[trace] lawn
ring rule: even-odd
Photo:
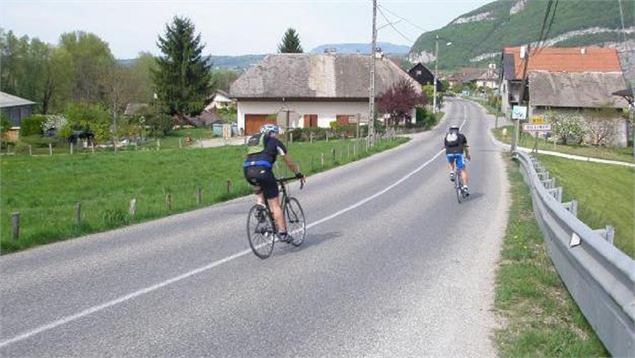
[[[508,174],[511,184],[511,192],[512,202],[499,266],[496,277],[495,308],[504,326],[496,331],[495,335],[500,357],[589,357],[608,356],[608,354],[561,281],[547,253],[542,234],[534,217],[529,189],[524,183],[517,164],[513,163],[508,166]]]
[[[543,139],[538,139],[538,149],[582,156],[610,160],[614,160],[635,163],[635,159],[633,156],[633,151],[632,147],[620,148],[598,147],[583,145],[564,145],[558,144],[554,145],[552,141],[547,142]],[[509,144],[511,143],[513,132],[513,126],[505,126],[492,130],[495,137],[500,141]],[[535,142],[535,138],[521,131],[519,145],[523,147],[533,148]]]
[[[593,229],[604,228],[607,223],[615,227],[615,245],[630,257],[635,258],[635,169],[626,167],[569,160],[557,157],[542,155],[539,159],[553,176],[557,177],[557,185],[562,186],[565,202],[575,198],[578,202],[578,217]]]
[[[98,232],[201,207],[250,193],[249,189],[243,177],[241,164],[244,158],[245,148],[241,146],[227,146],[219,148],[189,149],[141,150],[115,153],[111,152],[73,154],[62,154],[51,156],[14,156],[2,157],[0,163],[1,185],[0,252],[6,253],[89,233]],[[370,155],[406,142],[406,138],[398,138],[391,141],[380,142],[367,153],[362,149],[364,141],[357,143],[351,140],[322,141],[311,143],[295,143],[288,145],[292,156],[299,162],[304,173],[311,174]],[[20,238],[16,241],[11,239],[11,216],[13,212],[20,212]],[[135,216],[128,215],[129,202],[134,198],[138,202]],[[76,204],[81,202],[81,222],[76,222]],[[202,189],[202,202],[197,203],[198,188]],[[171,210],[166,205],[168,193],[171,197]],[[228,191],[227,180],[231,181],[231,190]],[[357,156],[353,158],[354,145]],[[335,161],[332,153],[335,149]],[[282,169],[280,175],[286,174]]]

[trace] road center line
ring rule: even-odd
[[[79,319],[132,299],[157,290],[161,288],[214,268],[251,253],[251,249],[246,249],[230,256],[201,267],[151,286],[136,291],[99,305],[94,306],[72,315],[67,316],[18,335],[14,337],[0,342],[0,348],[7,346]],[[326,217],[307,225],[307,229],[318,225],[330,220],[356,208],[386,193],[412,176],[420,171],[440,156],[444,151],[443,149],[438,152],[430,159],[394,183],[382,190]],[[461,127],[466,123],[465,114],[465,108],[463,105],[464,118]]]

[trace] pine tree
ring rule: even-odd
[[[297,32],[292,28],[288,28],[283,37],[282,42],[278,47],[278,51],[281,53],[303,53],[303,50],[301,46],[299,36]]]
[[[163,55],[157,58],[157,67],[152,71],[153,77],[153,82],[157,92],[158,100],[166,113],[183,118],[187,115],[198,115],[204,107],[204,103],[209,91],[209,86],[211,75],[210,69],[211,65],[207,63],[207,58],[202,57],[202,52],[204,47],[201,43],[201,37],[200,33],[195,36],[195,28],[191,21],[186,18],[175,17],[171,25],[166,25],[165,35],[158,38],[158,45]]]

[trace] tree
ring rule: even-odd
[[[104,94],[104,81],[115,62],[114,58],[107,43],[94,34],[77,31],[79,32],[66,33],[61,35],[59,47],[67,51],[71,55],[73,66],[73,77],[72,98],[76,101],[94,103],[105,101]]]
[[[282,41],[278,48],[279,53],[303,53],[303,50],[301,46],[299,36],[297,32],[293,28],[289,28],[285,33],[282,39]]]
[[[381,95],[377,102],[378,110],[384,113],[390,114],[390,119],[386,120],[386,125],[396,125],[408,117],[415,106],[426,104],[427,100],[426,95],[417,93],[411,82],[405,79],[403,79],[391,87]]]
[[[201,37],[200,33],[195,36],[195,28],[191,21],[186,18],[175,17],[171,25],[166,24],[165,35],[158,38],[158,45],[163,55],[157,59],[157,68],[152,71],[154,85],[157,91],[158,99],[165,111],[171,115],[176,115],[182,118],[188,115],[199,114],[203,108],[210,89],[210,66],[205,58],[201,55],[204,47],[201,43]]]

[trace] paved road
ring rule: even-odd
[[[507,212],[506,182],[502,160],[486,132],[488,126],[477,105],[453,99],[446,104],[446,123],[436,130],[414,136],[410,143],[360,162],[310,177],[305,190],[291,189],[303,202],[310,226],[307,240],[301,248],[279,245],[270,259],[260,261],[249,250],[244,231],[245,216],[252,199],[246,198],[160,220],[1,257],[0,295],[2,322],[0,337],[0,356],[189,356],[253,357],[272,356],[495,356],[491,337],[497,321],[490,310],[493,303],[493,279]],[[440,151],[441,133],[448,124],[464,122],[474,159],[470,166],[472,199],[460,205],[456,202]]]

